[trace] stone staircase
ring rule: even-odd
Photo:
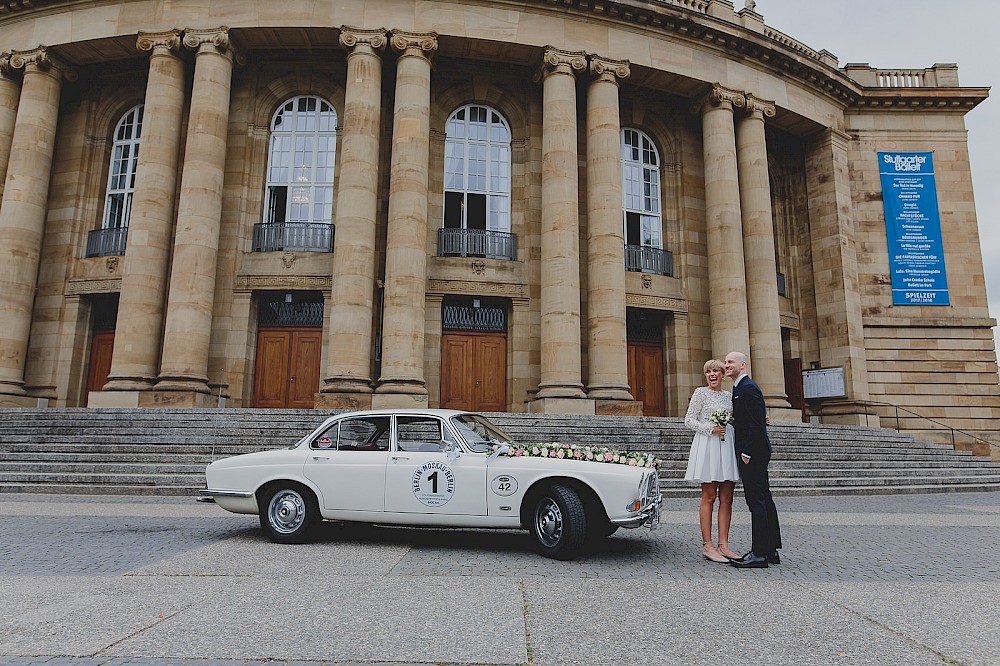
[[[213,459],[259,450],[288,446],[320,424],[325,412],[309,410],[208,409],[200,410],[162,409],[0,409],[0,492],[159,495],[195,495],[204,485],[204,467]],[[776,494],[799,495],[841,493],[870,494],[1000,490],[1000,463],[943,445],[918,440],[892,430],[800,424],[775,424],[769,429],[775,450],[770,467],[772,488]],[[677,418],[593,417],[505,413],[488,416],[519,442],[556,441],[649,451],[662,460],[661,474],[666,497],[696,496],[698,487],[682,482],[692,435]]]

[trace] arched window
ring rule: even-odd
[[[108,180],[104,213],[102,223],[102,229],[126,229],[129,223],[134,186],[143,115],[143,105],[138,105],[129,110],[118,123],[115,129]]]
[[[660,161],[656,147],[646,134],[636,129],[623,129],[621,145],[622,149],[622,167],[623,201],[626,245],[650,247],[663,249],[663,233],[661,213],[659,167]]]
[[[478,105],[466,105],[455,111],[450,117],[446,125],[444,203],[443,228],[486,230],[496,232],[510,232],[510,212],[511,132],[505,119],[494,108]]]
[[[332,214],[337,119],[336,112],[328,102],[315,96],[299,96],[286,101],[273,116],[271,128],[266,188],[264,223],[277,225],[318,223],[331,224]]]

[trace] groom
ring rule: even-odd
[[[738,568],[767,568],[769,564],[778,564],[780,560],[777,551],[782,546],[776,509],[769,486],[768,467],[771,456],[771,446],[766,429],[766,410],[764,398],[760,389],[747,373],[747,356],[739,352],[731,352],[726,356],[724,364],[726,375],[734,380],[734,387],[732,397],[735,438],[734,445],[739,473],[743,484],[745,499],[751,514],[752,528],[752,550],[739,559],[730,561],[731,565]]]

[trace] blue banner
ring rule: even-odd
[[[937,193],[931,152],[877,152],[882,187],[891,278],[893,305],[950,305],[945,266]]]

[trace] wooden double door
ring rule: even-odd
[[[108,380],[111,368],[115,334],[114,330],[94,331],[92,338],[90,357],[88,367],[87,392],[84,396],[84,402],[91,391],[101,391]]]
[[[506,411],[506,335],[502,333],[449,332],[442,334],[441,408],[474,411]]]
[[[628,368],[628,382],[634,399],[643,402],[643,416],[665,416],[663,350],[661,344],[629,342],[627,358]]]
[[[296,328],[288,327],[258,329],[253,405],[257,407],[273,408],[312,409],[319,386],[319,374],[322,346],[322,329],[311,327]]]

